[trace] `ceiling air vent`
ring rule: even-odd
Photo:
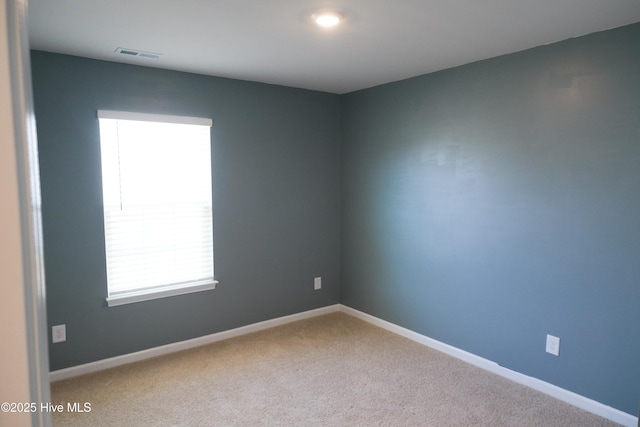
[[[136,57],[152,59],[158,59],[160,58],[160,54],[129,49],[118,47],[115,51],[115,53],[129,56]]]

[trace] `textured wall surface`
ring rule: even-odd
[[[34,89],[40,142],[49,323],[67,323],[68,342],[50,346],[52,369],[58,369],[220,331],[271,318],[340,302],[631,414],[637,413],[640,396],[640,177],[640,23],[341,96],[35,52],[33,56]],[[216,275],[221,282],[217,290],[107,309],[101,205],[97,108],[212,117]],[[546,333],[562,338],[559,358],[544,352]],[[312,291],[314,276],[323,276],[323,291]]]
[[[342,99],[343,189],[342,303],[499,363],[508,368],[538,378],[635,415],[640,397],[640,112],[640,25],[636,24],[345,95]],[[560,357],[545,353],[546,333],[561,337]]]
[[[91,60],[34,51],[32,62],[41,169],[48,312],[49,325],[67,325],[67,342],[50,345],[51,370],[55,370],[212,333],[339,302],[340,223],[339,96],[324,93]],[[215,290],[109,308],[105,305],[106,289],[98,120],[95,111],[99,109],[148,112],[213,118],[212,140],[215,270],[220,283]],[[323,277],[323,290],[313,291],[313,277]]]

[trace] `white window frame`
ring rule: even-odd
[[[175,284],[168,284],[124,291],[110,292],[108,282],[107,285],[107,303],[109,307],[167,297],[215,289],[216,285],[219,282],[211,277],[210,279],[191,281]],[[106,110],[98,110],[97,115],[99,119],[129,120],[138,121],[207,126],[212,127],[212,119],[204,118],[153,114]],[[107,226],[105,221],[105,245],[107,245]],[[101,152],[103,149],[103,143],[101,139]],[[213,246],[211,255],[213,263]],[[106,204],[104,210],[106,219]]]

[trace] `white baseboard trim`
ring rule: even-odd
[[[50,372],[50,381],[52,382],[87,374],[122,365],[197,347],[302,320],[335,312],[342,312],[426,346],[437,350],[493,373],[534,389],[584,410],[595,414],[627,427],[637,427],[639,418],[596,401],[546,382],[502,367],[494,362],[420,334],[376,317],[341,304],[337,304],[261,322],[209,335],[93,362]]]
[[[503,367],[494,362],[399,326],[357,310],[340,304],[340,311],[379,327],[459,359],[520,384],[524,385],[582,409],[627,427],[638,427],[638,417],[632,415],[596,401],[546,382]]]
[[[50,372],[50,381],[53,382],[99,371],[122,365],[193,348],[267,329],[306,319],[340,311],[340,306],[337,304],[261,322],[184,341],[173,343],[136,352],[71,367]]]

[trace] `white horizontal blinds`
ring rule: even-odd
[[[189,283],[198,284],[213,281],[212,197],[211,184],[210,121],[203,124],[176,124],[180,117],[171,122],[128,120],[121,118],[108,118],[99,111],[102,157],[103,185],[107,271],[109,295]],[[146,118],[136,114],[136,119]]]

